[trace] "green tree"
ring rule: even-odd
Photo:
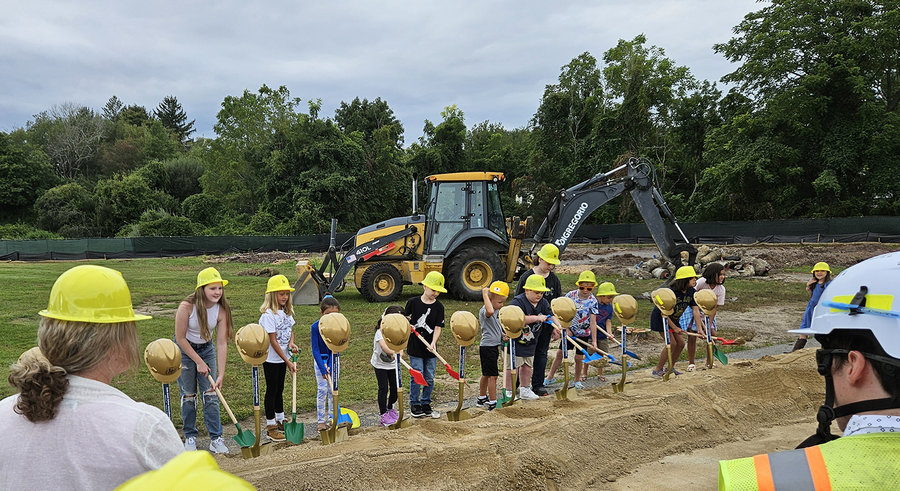
[[[125,106],[119,98],[113,94],[104,106],[103,111],[103,117],[109,121],[114,123],[118,120],[119,116]]]
[[[132,126],[138,127],[142,126],[151,120],[151,115],[144,106],[136,105],[128,105],[119,112],[119,120]]]
[[[7,219],[21,216],[27,213],[39,195],[55,184],[56,178],[48,157],[36,146],[27,142],[27,137],[22,129],[15,131],[9,135],[0,131],[0,211],[0,215]]]
[[[224,206],[219,198],[208,194],[195,194],[186,198],[181,205],[181,213],[195,223],[201,224],[208,227],[214,225],[223,212]]]
[[[179,145],[174,136],[164,127],[162,122],[154,118],[144,125],[143,130],[144,134],[143,139],[143,154],[146,159],[154,160],[165,160],[173,157],[178,154]]]
[[[148,209],[157,208],[159,204],[158,196],[152,190],[144,177],[133,174],[126,176],[118,175],[111,178],[98,181],[93,194],[96,205],[96,220],[103,236],[110,236],[115,234],[127,223],[138,220],[143,212]]]
[[[182,107],[175,96],[166,96],[158,106],[154,112],[155,117],[162,123],[165,128],[172,132],[180,143],[186,142],[190,134],[194,132],[194,127],[195,120],[187,121],[187,116]]]

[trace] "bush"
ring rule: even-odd
[[[117,236],[124,237],[131,237],[140,236],[144,237],[159,236],[165,237],[170,236],[190,236],[195,234],[195,227],[189,219],[185,217],[177,216],[172,215],[163,210],[155,209],[157,210],[147,210],[141,216],[138,222],[127,225],[121,229]]]
[[[250,227],[253,231],[255,235],[273,235],[277,224],[277,218],[270,213],[264,211],[260,211],[253,215],[250,221]]]
[[[156,208],[160,206],[158,198],[150,188],[146,180],[138,174],[133,174],[128,176],[116,176],[112,178],[100,180],[97,184],[94,191],[94,198],[97,204],[97,220],[102,231],[106,235],[120,229],[127,223],[137,220],[145,210]]]
[[[61,235],[36,228],[30,225],[17,223],[18,224],[8,224],[0,225],[0,239],[5,240],[24,240],[47,239],[63,239]]]
[[[193,222],[201,224],[208,227],[212,226],[216,223],[223,211],[223,207],[220,199],[211,195],[201,193],[189,196],[182,202],[181,209],[182,214]]]
[[[93,197],[84,187],[77,183],[68,183],[50,189],[38,198],[34,206],[38,224],[43,229],[58,233],[66,237],[80,237],[96,235],[96,230],[93,226],[92,221],[95,204]]]

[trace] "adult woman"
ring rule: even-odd
[[[82,264],[63,273],[53,285],[47,309],[39,313],[42,317],[37,333],[39,350],[29,350],[12,366],[8,381],[21,392],[0,402],[0,489],[57,489],[61,486],[76,489],[110,489],[143,472],[158,468],[182,451],[181,440],[165,413],[154,407],[136,402],[110,385],[112,378],[136,366],[140,358],[136,321],[151,318],[134,313],[127,285],[119,272],[105,267]]]

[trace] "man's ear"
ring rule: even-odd
[[[865,358],[861,352],[853,350],[851,350],[848,354],[846,363],[842,367],[842,371],[845,369],[849,384],[856,385],[863,381],[867,370],[874,370],[869,360]]]

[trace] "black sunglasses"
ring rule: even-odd
[[[579,285],[579,290],[584,291],[591,291],[593,290],[593,286],[586,287],[580,286]]]

